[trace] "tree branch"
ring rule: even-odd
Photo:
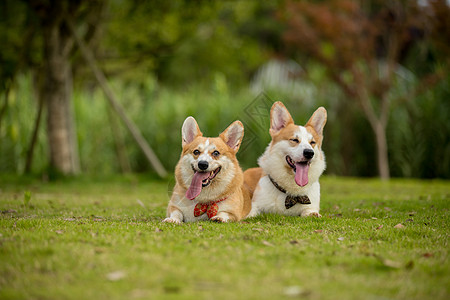
[[[359,102],[362,109],[373,129],[375,130],[378,125],[379,119],[376,115],[375,111],[371,102],[370,99],[366,84],[364,82],[364,77],[361,71],[357,67],[353,65],[351,68],[351,72],[354,78],[355,82],[356,91],[357,95],[356,100]]]
[[[106,95],[109,102],[125,124],[136,141],[144,153],[146,157],[152,165],[159,176],[163,178],[167,176],[167,172],[159,160],[142,135],[139,129],[135,125],[127,116],[124,110],[115,96],[115,95],[109,86],[103,72],[97,66],[94,56],[77,34],[74,24],[70,19],[66,18],[66,22],[70,29],[77,45],[100,85]]]

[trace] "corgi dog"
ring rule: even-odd
[[[281,102],[275,102],[272,107],[270,113],[270,133],[272,140],[258,161],[260,168],[254,168],[247,170],[244,174],[246,184],[250,187],[252,194],[252,209],[248,217],[256,216],[261,213],[275,213],[292,216],[313,216],[322,217],[319,213],[320,207],[320,189],[319,178],[325,169],[325,156],[321,149],[323,138],[323,131],[327,118],[327,113],[324,107],[319,107],[304,126],[295,125],[290,113]]]
[[[241,144],[244,134],[243,124],[239,121],[235,121],[217,137],[212,138],[204,137],[194,117],[188,117],[184,122],[182,128],[182,150],[181,157],[175,169],[176,184],[167,209],[167,218],[163,222],[177,223],[190,222],[209,219],[218,222],[239,221],[249,213],[251,208],[251,197],[248,188],[244,186],[243,173],[236,158],[236,154]]]

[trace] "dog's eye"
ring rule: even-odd
[[[299,143],[299,140],[296,138],[292,139],[289,140],[296,143]]]
[[[216,157],[218,157],[220,155],[219,151],[216,150],[212,152],[212,155]]]
[[[193,151],[194,156],[195,155],[199,155],[200,153],[200,151],[196,149],[196,150]]]
[[[313,139],[310,143],[311,146],[314,146],[316,143]]]

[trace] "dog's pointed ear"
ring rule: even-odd
[[[199,128],[199,127],[196,121],[193,117],[189,116],[190,117],[186,118],[183,124],[182,129],[182,145],[184,146],[187,144],[191,143],[196,137],[201,136],[203,135]]]
[[[294,122],[289,112],[286,108],[282,102],[279,101],[274,103],[271,109],[270,114],[271,127],[270,128],[270,133],[272,136],[276,134],[282,129],[286,127],[288,125],[292,123],[293,124]]]
[[[325,108],[323,107],[319,107],[313,114],[305,126],[311,126],[318,134],[322,136],[323,134],[323,129],[326,123],[327,119],[327,112]]]
[[[235,152],[239,150],[244,134],[244,128],[243,124],[239,121],[235,121],[230,125],[220,134],[220,138]]]

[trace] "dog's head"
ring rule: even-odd
[[[270,114],[270,119],[271,123],[270,132],[272,139],[268,149],[268,157],[262,157],[260,162],[265,170],[270,169],[279,176],[275,176],[284,179],[288,176],[291,180],[293,178],[297,186],[303,187],[307,185],[310,179],[316,180],[321,174],[325,166],[323,153],[321,149],[323,138],[323,131],[327,118],[327,113],[324,107],[319,107],[313,114],[305,126],[295,125],[293,120],[290,114],[284,105],[280,102],[275,102],[272,107]]]
[[[221,195],[228,189],[230,184],[235,180],[236,175],[240,170],[236,157],[244,135],[244,127],[240,121],[235,121],[217,137],[213,138],[204,137],[196,121],[193,117],[188,117],[184,122],[182,129],[182,144],[183,148],[180,161],[177,167],[177,180],[187,188],[186,197],[191,200],[195,198],[200,201],[210,201]]]

